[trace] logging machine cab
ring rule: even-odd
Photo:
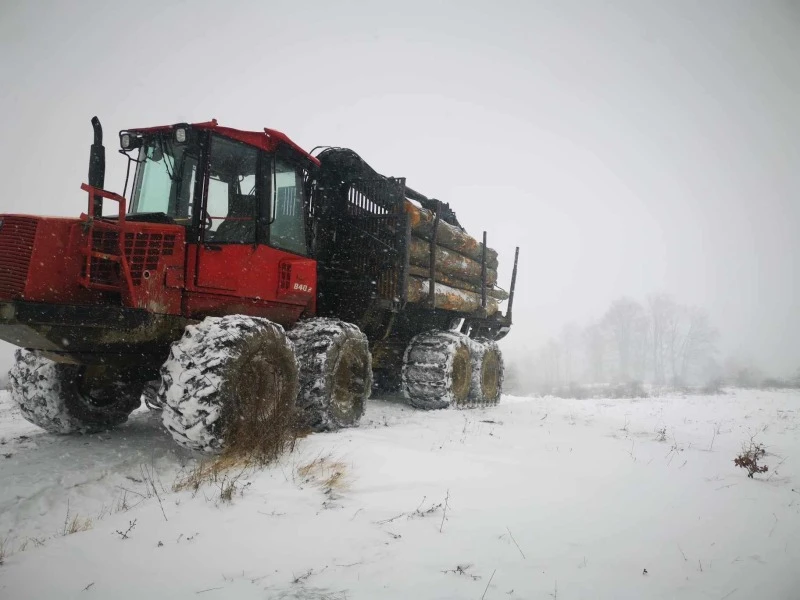
[[[298,149],[278,151],[278,142],[285,143],[282,134],[268,130],[263,134],[241,132],[219,127],[213,122],[196,126],[178,125],[173,127],[123,131],[120,135],[121,149],[136,166],[127,220],[182,225],[187,228],[187,241],[213,246],[233,244],[265,244],[294,254],[307,255],[308,251],[304,218],[305,195],[304,174],[314,159]]]

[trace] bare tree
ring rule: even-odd
[[[691,369],[696,368],[711,359],[716,352],[716,345],[719,335],[718,330],[711,324],[709,316],[703,309],[694,308],[687,311],[687,327],[681,349],[680,377],[685,382],[691,375]]]
[[[668,299],[663,300],[670,303],[663,306],[663,321],[664,327],[663,350],[665,375],[668,366],[670,375],[669,380],[673,385],[682,385],[685,381],[685,374],[682,370],[686,355],[689,320],[689,311],[684,307],[676,304]]]
[[[543,350],[544,383],[549,387],[556,386],[561,384],[561,372],[562,350],[559,343],[554,339],[551,338],[546,345]]]
[[[722,369],[715,359],[718,333],[705,310],[678,305],[671,296],[662,293],[648,296],[646,310],[635,300],[625,297],[615,300],[608,309],[601,320],[585,327],[582,331],[573,323],[565,324],[557,340],[552,338],[540,348],[536,365],[526,375],[549,387],[589,380],[595,383],[612,381],[647,380],[649,371],[655,384],[662,384],[670,381],[675,384],[703,382],[709,377],[720,377]],[[728,367],[729,379],[748,380],[756,378],[754,369],[737,369]],[[796,377],[800,386],[800,369]]]
[[[631,355],[633,377],[639,381],[645,381],[647,374],[650,334],[650,325],[648,319],[643,310],[642,313],[635,321],[633,331]]]
[[[580,330],[577,324],[570,322],[563,327],[560,338],[562,351],[564,380],[568,384],[575,382],[579,371],[578,366],[580,359],[580,351],[581,343]]]
[[[656,384],[664,384],[666,371],[665,367],[668,344],[669,333],[673,328],[676,318],[677,307],[673,299],[667,294],[661,293],[648,296],[648,309],[650,321],[650,340],[652,351],[652,359],[653,379]]]
[[[604,381],[604,372],[606,349],[606,338],[604,330],[600,324],[595,323],[587,327],[584,331],[583,336],[588,358],[590,379],[594,383],[599,383]]]
[[[641,305],[629,298],[624,297],[614,301],[603,318],[603,324],[608,327],[616,346],[618,357],[618,373],[620,379],[625,380],[630,378],[631,357],[634,337],[637,325],[644,315]]]
[[[749,357],[728,357],[725,361],[723,367],[724,377],[727,383],[739,387],[747,388],[756,387],[760,385],[764,378],[764,373],[756,363]]]
[[[513,357],[507,357],[505,360],[504,375],[504,388],[508,393],[515,394],[521,394],[527,391],[523,386],[520,375],[520,367],[518,361]]]

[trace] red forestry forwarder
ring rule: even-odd
[[[504,365],[496,342],[510,330],[516,259],[509,294],[497,287],[497,253],[465,234],[449,206],[406,188],[404,179],[380,176],[350,149],[326,148],[313,157],[277,130],[247,132],[219,126],[216,121],[126,130],[120,133],[121,151],[135,167],[131,199],[104,190],[105,153],[100,123],[95,116],[89,169],[88,212],[77,219],[0,214],[0,338],[20,347],[10,374],[11,393],[27,420],[53,433],[92,432],[122,424],[143,398],[151,408],[162,409],[163,423],[178,443],[195,450],[218,451],[236,444],[238,438],[266,428],[277,414],[300,414],[306,427],[317,431],[357,425],[372,389],[400,392],[415,407],[426,409],[490,405],[500,401]],[[505,316],[498,308],[508,299]]]

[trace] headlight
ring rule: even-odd
[[[142,143],[142,137],[136,134],[122,131],[124,132],[120,132],[120,145],[122,150],[127,151],[140,147]]]

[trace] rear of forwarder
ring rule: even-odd
[[[242,420],[259,427],[257,414],[297,411],[312,430],[329,430],[358,424],[371,389],[401,393],[417,408],[464,407],[497,403],[502,389],[503,359],[496,344],[510,329],[516,264],[509,293],[497,288],[497,253],[464,233],[450,207],[406,187],[404,179],[380,176],[350,149],[326,148],[313,157],[276,130],[249,132],[220,127],[216,121],[125,130],[120,133],[121,152],[128,158],[128,175],[122,196],[104,190],[105,159],[100,122],[93,118],[94,142],[91,148],[86,212],[76,219],[0,214],[0,338],[23,349],[10,375],[12,394],[26,418],[52,432],[95,431],[121,424],[144,396],[149,406],[163,410],[164,424],[178,442],[193,449],[219,451],[233,444]],[[214,386],[181,384],[181,376],[198,372]],[[508,300],[505,315],[498,305]]]

